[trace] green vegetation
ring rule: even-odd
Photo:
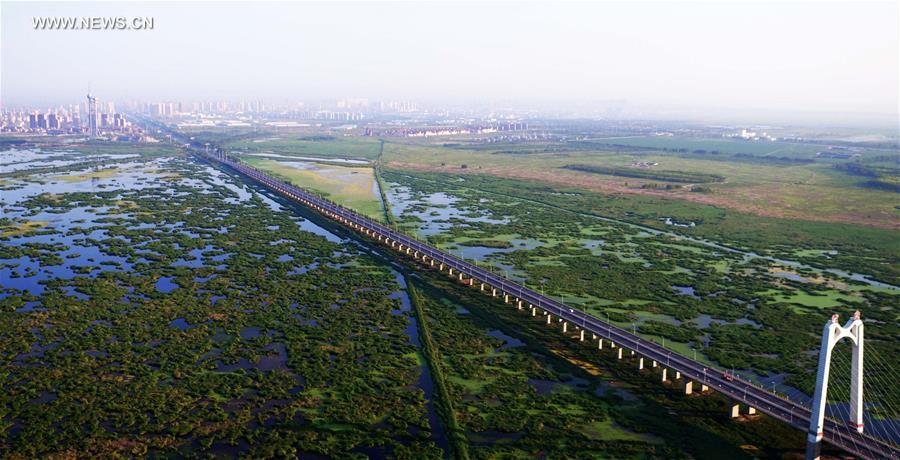
[[[623,150],[596,142],[567,142],[552,144],[464,145],[452,148],[422,142],[393,140],[385,145],[384,163],[386,168],[421,172],[466,173],[521,180],[557,188],[566,188],[612,195],[608,200],[637,195],[636,201],[680,201],[683,207],[708,207],[718,211],[779,219],[846,224],[856,227],[872,227],[896,231],[900,220],[900,208],[896,208],[896,193],[889,187],[871,187],[866,178],[849,174],[831,166],[858,161],[869,167],[878,168],[883,177],[879,182],[894,183],[900,172],[896,165],[896,152],[865,149],[862,157],[855,159],[825,159],[777,160],[769,156],[704,155],[642,148]],[[710,179],[722,177],[723,181],[707,182],[695,193],[691,187],[662,186],[655,180],[670,180],[674,177],[686,181],[690,177]],[[645,171],[663,170],[668,178],[623,177],[617,174],[623,171],[644,171],[634,165],[655,165]],[[717,143],[774,148],[774,143],[709,140]],[[825,146],[802,144],[787,144],[813,150],[826,150]],[[580,165],[593,169],[589,172],[569,169],[568,165]]]
[[[30,234],[37,231],[46,226],[49,222],[41,221],[31,221],[23,219],[17,219],[15,220],[4,217],[0,217],[0,240]]]
[[[423,352],[438,394],[435,402],[439,414],[444,422],[445,433],[449,438],[453,457],[459,459],[469,459],[468,444],[456,418],[456,411],[448,389],[447,379],[444,375],[441,356],[435,345],[430,331],[429,320],[424,307],[424,302],[411,280],[407,277],[406,282],[411,303],[415,313]]]
[[[335,456],[368,454],[401,458],[439,458],[427,417],[429,404],[418,384],[421,369],[406,331],[410,316],[395,313],[399,301],[390,294],[401,288],[389,269],[353,246],[338,244],[303,229],[312,224],[296,217],[294,208],[274,209],[258,195],[242,191],[230,177],[178,157],[167,161],[122,163],[144,169],[136,180],[119,175],[97,181],[95,191],[39,194],[40,187],[20,182],[19,187],[32,187],[34,195],[2,210],[23,219],[49,212],[60,217],[40,232],[57,238],[48,244],[21,234],[0,246],[2,293],[0,300],[0,375],[4,390],[0,398],[0,450],[12,458],[75,456],[79,457],[196,456],[279,458],[313,454]]]
[[[684,396],[677,382],[661,384],[657,368],[636,372],[636,363],[563,335],[544,321],[420,266],[403,280],[387,266],[379,248],[371,252],[319,234],[344,231],[211,167],[191,162],[169,147],[92,144],[75,146],[64,158],[75,163],[0,174],[4,190],[28,189],[35,192],[17,204],[2,203],[0,275],[0,451],[13,458],[56,456],[113,457],[152,456],[276,458],[313,456],[410,458],[732,458],[797,456],[802,451],[804,435],[764,416],[731,421],[718,394]],[[832,266],[898,284],[900,260],[893,229],[762,215],[739,207],[797,188],[778,199],[797,203],[828,190],[849,190],[844,197],[825,196],[807,212],[832,216],[844,201],[865,200],[858,211],[883,224],[888,192],[865,188],[864,180],[894,181],[891,162],[865,158],[863,171],[876,171],[877,178],[812,160],[801,150],[718,153],[598,146],[597,142],[443,146],[337,135],[317,129],[201,130],[191,135],[239,150],[246,161],[500,272],[676,351],[710,364],[768,376],[787,374],[786,383],[810,392],[818,331],[832,310],[845,316],[858,307],[868,321],[867,354],[891,361],[899,352],[895,289],[867,285],[823,270]],[[320,157],[305,170],[246,153]],[[806,263],[799,267],[733,251],[728,246]],[[373,159],[371,167],[340,166],[333,160],[347,157]],[[135,159],[90,158],[89,152],[140,153]],[[652,190],[654,181],[705,185]],[[631,168],[634,162],[660,162],[660,170]],[[883,378],[878,367],[869,367],[867,378]],[[690,237],[714,240],[727,247],[713,247]],[[411,261],[399,261],[402,271],[412,272]]]
[[[306,167],[302,169],[278,161],[251,157],[244,160],[249,164],[306,189],[315,190],[324,196],[339,202],[364,214],[377,219],[383,218],[384,213],[379,196],[374,193],[375,179],[373,169],[369,167],[350,167],[334,165],[323,166],[312,163],[303,163]]]
[[[577,164],[563,166],[566,168],[584,172],[626,177],[630,177],[663,181],[686,183],[696,183],[719,182],[725,181],[723,176],[712,174],[707,174],[679,171],[654,170],[631,168],[615,168]]]
[[[584,308],[599,318],[607,316],[624,327],[635,327],[639,333],[686,355],[697,349],[701,358],[725,368],[749,369],[762,376],[787,373],[787,382],[811,393],[815,358],[809,352],[818,348],[820,326],[833,310],[847,316],[857,309],[880,327],[867,329],[872,352],[885,358],[900,352],[892,338],[900,332],[892,321],[900,291],[874,288],[813,268],[785,269],[777,262],[687,240],[677,234],[656,233],[628,224],[594,217],[594,209],[630,209],[630,218],[661,209],[665,204],[641,207],[644,203],[577,191],[484,176],[466,176],[386,171],[384,179],[411,191],[410,197],[394,203],[400,227],[428,235],[429,241],[467,257],[480,253],[480,264],[498,268],[529,285]],[[772,235],[760,227],[744,229],[770,248],[794,235]],[[689,234],[707,225],[706,220],[693,227],[675,227],[661,222],[662,213],[646,224],[662,229],[674,228]],[[439,194],[467,219],[446,216],[447,205],[429,204],[432,195]],[[842,252],[866,240],[847,242],[845,237],[840,245],[829,246],[820,239],[815,247]],[[791,254],[790,258],[823,259],[823,251]],[[723,240],[727,244],[740,247],[748,241]],[[832,264],[841,260],[836,253],[822,263]],[[687,222],[681,213],[674,213],[674,222]],[[895,256],[881,250],[881,260]],[[866,257],[875,257],[876,247]]]
[[[799,143],[780,141],[752,141],[736,139],[705,139],[668,136],[633,136],[629,137],[616,137],[595,139],[586,143],[600,146],[618,148],[632,148],[680,153],[688,153],[700,155],[757,157],[783,159],[813,159],[818,152],[827,150],[829,145],[820,145],[809,143]],[[871,152],[878,153],[883,151],[875,147]]]
[[[895,285],[900,285],[900,253],[897,249],[895,231],[854,225],[763,217],[707,205],[700,205],[677,200],[631,195],[611,195],[590,192],[573,186],[553,186],[539,182],[498,178],[485,175],[419,174],[403,171],[406,176],[435,181],[427,190],[442,191],[455,188],[475,193],[489,193],[491,200],[515,200],[538,204],[595,217],[616,219],[663,231],[672,231],[685,236],[701,238],[756,252],[762,255],[794,260],[822,268],[836,268],[850,272],[861,273]],[[694,227],[676,227],[665,223],[666,218],[683,223],[695,222]],[[817,250],[813,253],[798,254],[797,250]],[[504,233],[509,233],[508,229],[500,229]],[[830,254],[823,258],[823,251]]]
[[[724,410],[728,402],[716,395],[684,397],[678,382],[660,384],[657,370],[636,372],[634,359],[616,360],[614,351],[602,351],[559,333],[559,327],[548,327],[542,316],[533,319],[527,311],[520,311],[476,290],[463,287],[435,271],[423,271],[421,288],[416,288],[431,330],[433,343],[441,356],[450,395],[473,458],[570,458],[574,451],[586,458],[741,458],[760,455],[774,457],[799,453],[803,446],[803,434],[765,417],[739,424],[729,420]]]
[[[273,131],[257,134],[251,137],[244,136],[238,139],[225,141],[224,147],[244,153],[270,153],[286,155],[307,156],[326,158],[356,158],[373,160],[378,157],[380,150],[380,143],[377,139],[365,137],[354,137],[308,134],[303,135],[292,131],[283,132],[279,131]]]

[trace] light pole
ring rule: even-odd
[[[604,311],[607,321],[607,329],[608,339],[612,340],[611,339],[611,323],[608,311]]]

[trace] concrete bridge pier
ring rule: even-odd
[[[677,380],[681,378],[681,376],[680,371],[676,371],[675,374],[675,380]]]
[[[547,325],[550,325],[551,323],[551,321],[552,315],[548,314],[547,315]]]
[[[703,384],[701,386],[701,392],[705,392],[709,391],[709,387],[707,385]]]
[[[749,407],[748,405],[748,409],[747,414],[750,415],[756,415],[757,412],[755,408],[753,407]]]
[[[492,287],[491,292],[492,297],[497,297],[497,289]]]
[[[518,310],[522,310],[523,306],[523,303],[521,299],[517,299],[517,308]]]
[[[458,275],[458,280],[460,281],[464,281],[464,274],[461,272],[459,272]]]
[[[659,365],[658,364],[656,360],[653,360],[652,363],[652,367],[655,368]]]
[[[449,276],[453,276],[454,272],[452,266],[450,269],[449,267],[449,273],[448,271]]]
[[[601,338],[598,342],[598,349],[601,350],[603,349],[603,339]]]
[[[532,306],[531,309],[531,311],[532,317],[536,317],[536,308]]]
[[[567,322],[563,322],[562,329],[562,331],[564,334],[567,333]]]
[[[582,343],[585,339],[585,331],[582,329],[580,332],[580,341],[582,341]]]
[[[661,380],[663,383],[667,382],[667,370],[668,369],[664,368],[662,370],[662,375]]]
[[[645,358],[641,357],[638,362],[638,369],[640,370],[644,369],[644,359]]]
[[[618,355],[617,357],[620,361],[623,357],[623,352],[622,354],[623,349],[620,347],[618,350]]]
[[[485,285],[484,283],[480,283],[480,291],[484,291],[485,289]]]
[[[730,416],[731,418],[735,418],[739,417],[740,413],[740,405],[737,403],[735,403],[730,406]]]
[[[509,295],[506,293],[504,293],[503,298],[504,303],[507,304],[509,303]]]
[[[474,283],[475,279],[473,278],[469,278],[469,286],[474,286]]]
[[[439,265],[439,271],[443,271],[444,269],[444,265],[445,264],[441,263]]]

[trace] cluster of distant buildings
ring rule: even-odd
[[[298,102],[290,104],[266,104],[258,100],[224,101],[226,100],[185,102],[167,101],[145,102],[130,102],[126,104],[131,111],[157,117],[170,118],[205,116],[219,117],[228,116],[240,116],[261,118],[255,115],[265,114],[267,118],[284,118],[314,120],[353,121],[361,120],[371,115],[385,113],[412,113],[418,111],[418,106],[415,102],[403,101],[385,101],[370,103],[368,99],[360,98],[347,98],[313,104]]]
[[[55,135],[72,134],[86,134],[92,137],[104,135],[125,135],[132,134],[132,125],[126,118],[124,113],[117,112],[114,104],[110,102],[103,103],[97,102],[95,98],[90,96],[83,104],[71,104],[54,108],[38,109],[29,108],[11,109],[4,108],[0,113],[0,132],[13,133],[26,133]]]
[[[263,102],[256,100],[235,102],[223,101],[176,102],[168,101],[144,102],[131,102],[127,103],[130,109],[136,112],[158,117],[173,117],[186,116],[194,114],[226,114],[237,113],[256,114],[265,112],[269,109]]]
[[[520,121],[515,122],[497,123],[477,125],[453,126],[428,127],[414,128],[393,128],[382,130],[375,130],[371,128],[366,128],[365,132],[365,136],[393,137],[422,137],[441,136],[465,134],[485,134],[498,132],[515,131],[521,131],[529,129],[527,123]]]
[[[288,126],[293,126],[299,123],[316,121],[325,123],[334,122],[357,122],[384,114],[410,114],[418,111],[418,106],[415,102],[403,101],[382,101],[373,103],[363,98],[346,98],[331,101],[307,104],[303,102],[272,104],[266,104],[259,100],[179,102],[175,101],[129,102],[125,104],[130,111],[158,118],[170,119],[177,122],[179,126],[194,127],[223,126],[227,127],[246,126],[261,122],[283,123]]]
[[[472,141],[472,143],[488,144],[497,143],[508,143],[534,141],[564,141],[569,138],[566,136],[545,132],[533,132],[529,131],[516,134],[500,134],[482,138]]]
[[[775,141],[778,139],[776,137],[772,136],[765,132],[758,132],[745,129],[741,129],[741,131],[737,133],[728,133],[723,136],[729,138],[735,138],[739,139],[757,141],[762,140],[771,141]]]

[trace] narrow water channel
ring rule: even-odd
[[[386,264],[397,282],[399,289],[390,295],[400,302],[400,308],[394,313],[406,316],[409,322],[404,332],[409,339],[409,343],[417,348],[420,354],[424,354],[421,348],[417,320],[413,312],[405,278],[400,271],[401,267],[379,251],[354,239],[340,236],[313,222],[309,219],[304,219],[302,229],[324,236],[329,240],[352,245]],[[416,386],[422,390],[427,401],[426,405],[427,417],[431,430],[430,438],[446,455],[450,453],[449,443],[441,420],[437,413],[434,401],[435,396],[433,379],[428,364],[424,364],[419,367],[420,376]],[[292,207],[306,218],[308,211],[299,205],[287,201],[266,189],[253,184],[251,188],[266,200]]]

